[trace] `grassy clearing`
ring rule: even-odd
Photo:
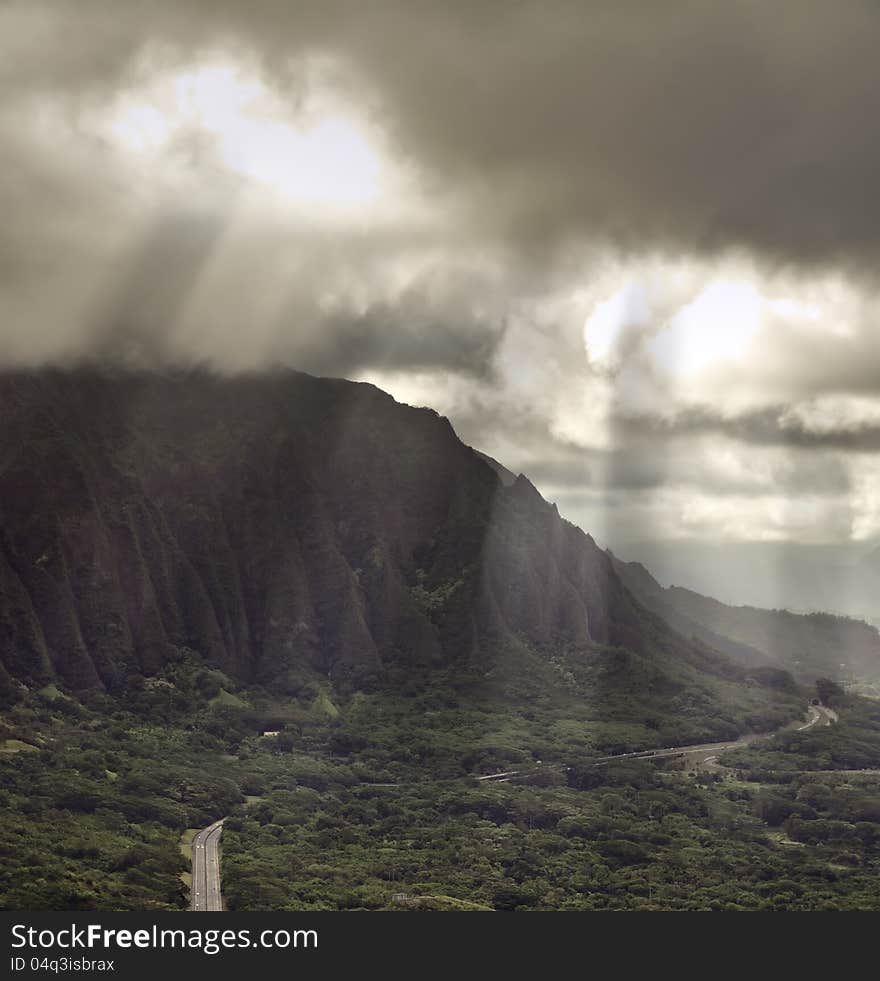
[[[178,874],[185,890],[187,908],[191,908],[192,902],[192,874],[189,872],[184,871]]]
[[[312,708],[316,715],[334,719],[340,715],[339,710],[326,693],[322,692],[316,698]]]
[[[181,834],[180,841],[180,850],[182,854],[188,861],[191,860],[192,848],[192,841],[201,829],[192,828],[188,828]]]
[[[801,848],[807,847],[803,842],[794,841],[789,838],[783,830],[769,829],[766,833],[767,838],[776,844],[784,847]]]
[[[16,753],[24,751],[35,752],[39,749],[32,745],[16,739],[5,739],[0,744],[0,753]]]
[[[221,688],[220,692],[208,702],[212,707],[221,706],[226,706],[238,708],[247,708],[248,704],[245,700],[234,694],[226,690]]]

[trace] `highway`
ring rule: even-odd
[[[200,831],[194,838],[192,844],[192,911],[219,911],[223,910],[220,882],[220,868],[219,845],[223,821],[219,820]]]
[[[653,759],[679,756],[693,758],[692,762],[701,764],[710,763],[714,764],[718,755],[725,750],[747,745],[759,739],[766,738],[773,733],[765,734],[749,734],[725,742],[669,747],[630,752],[602,757],[592,761],[592,766],[601,767],[619,761],[631,759]],[[808,730],[819,724],[828,726],[837,721],[837,713],[823,706],[809,705],[808,710],[810,718],[806,723],[797,727],[797,731]],[[537,768],[531,767],[527,770],[510,770],[498,773],[479,776],[475,779],[482,782],[508,782],[517,777],[524,777],[539,772]]]
[[[219,844],[223,823],[222,819],[201,830],[194,838],[192,844],[192,911],[219,911],[223,910],[220,882],[220,867]],[[724,750],[748,744],[767,735],[749,734],[728,742],[670,747],[624,753],[593,760],[593,766],[604,766],[619,760],[632,759],[650,759],[675,756],[701,756],[700,764],[710,763],[714,765],[718,754]],[[837,713],[822,706],[812,706],[808,706],[809,720],[796,729],[803,731],[820,724],[827,726],[837,721]],[[527,770],[510,770],[475,777],[478,781],[508,782],[517,777],[525,777],[540,771],[538,767],[531,767]],[[375,786],[400,786],[397,784],[376,784]]]

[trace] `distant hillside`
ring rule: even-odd
[[[707,542],[691,539],[671,541],[644,541],[624,546],[626,559],[643,563],[657,580],[666,585],[674,584],[717,599],[728,605],[787,610],[799,613],[824,612],[880,626],[880,551],[866,543],[807,544],[795,542]]]
[[[773,665],[786,668],[802,680],[811,681],[821,675],[850,680],[854,677],[871,680],[880,678],[880,634],[875,627],[861,621],[824,613],[797,614],[782,610],[768,610],[745,606],[730,606],[688,589],[661,586],[641,563],[620,561],[609,552],[618,573],[635,596],[684,635],[697,637],[745,665]]]

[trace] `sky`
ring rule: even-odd
[[[95,359],[138,365],[202,365],[232,373],[279,365],[373,382],[403,401],[431,406],[449,417],[461,438],[529,476],[562,513],[617,550],[652,545],[806,546],[869,551],[880,539],[880,333],[877,92],[880,87],[880,6],[872,2],[627,0],[404,0],[212,0],[0,0],[0,368],[64,365]]]

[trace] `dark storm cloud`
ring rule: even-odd
[[[578,238],[597,244],[695,257],[731,246],[783,263],[848,262],[851,268],[870,265],[880,242],[880,225],[871,206],[880,160],[880,128],[872,125],[880,76],[880,7],[857,0],[826,4],[804,0],[718,4],[654,0],[567,2],[348,0],[251,0],[153,0],[138,4],[103,0],[35,1],[0,5],[4,38],[0,132],[6,165],[0,183],[5,219],[0,238],[0,281],[44,280],[47,268],[93,253],[99,266],[117,214],[157,174],[118,174],[98,156],[55,154],[21,136],[49,100],[73,111],[133,90],[163,69],[192,65],[217,49],[259,69],[296,112],[308,83],[307,55],[335,58],[335,82],[387,132],[398,159],[413,167],[424,193],[447,206],[456,234],[444,247],[452,255],[463,244],[520,255],[511,294],[552,273],[556,246]],[[309,340],[264,345],[270,357],[299,357],[318,370],[351,374],[360,367],[440,367],[485,375],[497,344],[498,320],[434,298],[428,310],[377,290],[356,313],[329,316]],[[182,239],[151,250],[148,230],[138,229],[132,263],[86,332],[86,345],[106,344],[115,325],[122,338],[155,322],[162,346],[185,302],[184,279],[195,285],[201,265]],[[862,349],[827,351],[796,370],[865,374]],[[247,266],[257,269],[273,248],[272,238],[255,244]],[[291,302],[293,329],[301,305]],[[21,330],[53,329],[26,322]]]
[[[360,305],[341,287],[331,310],[315,304],[314,290],[332,293],[337,280],[367,261],[358,242],[349,250],[333,247],[328,258],[320,242],[296,235],[263,233],[237,241],[229,214],[176,211],[155,217],[126,255],[116,261],[111,292],[87,318],[93,325],[81,352],[89,360],[123,361],[147,366],[198,361],[226,371],[249,365],[249,349],[257,347],[259,364],[285,364],[320,375],[353,376],[366,370],[403,371],[441,370],[486,381],[492,380],[494,355],[506,332],[502,314],[485,312],[486,303],[480,296],[481,280],[467,270],[428,270],[409,279],[407,288],[387,298]],[[245,296],[241,320],[219,328],[221,312],[249,283],[260,282],[261,268],[273,260],[280,263],[284,297],[274,315],[260,322]],[[189,348],[180,338],[187,332],[187,309],[196,305],[195,320],[208,323]],[[205,278],[212,280],[205,299]]]
[[[799,411],[823,396],[880,397],[875,271],[880,235],[873,204],[880,165],[880,129],[873,124],[880,81],[880,6],[868,2],[639,0],[249,0],[72,0],[0,2],[0,354],[2,364],[38,364],[96,357],[205,363],[229,372],[282,363],[323,374],[369,377],[419,403],[439,398],[460,434],[567,501],[591,501],[584,521],[613,510],[623,525],[633,500],[647,501],[639,526],[646,530],[674,494],[679,512],[709,500],[734,519],[741,498],[809,494],[829,500],[849,493],[850,470],[880,448],[880,428],[869,410],[814,420]],[[375,222],[310,223],[248,197],[248,180],[229,172],[212,136],[188,118],[172,149],[138,159],[101,128],[119,101],[149,99],[153,81],[214,60],[260,78],[297,120],[317,81],[386,139],[380,148],[409,190]],[[845,287],[818,292],[816,324],[764,310],[760,339],[743,363],[721,357],[690,376],[658,361],[652,343],[713,277],[723,279],[738,262],[763,292],[814,304],[795,284],[838,277]],[[600,305],[641,274],[641,262],[674,280],[676,262],[690,270],[645,322],[626,326],[607,370],[589,369],[581,326]],[[741,527],[782,534],[776,525],[746,514]],[[715,522],[717,513],[697,507],[695,521]]]
[[[665,441],[681,437],[706,436],[725,436],[740,443],[768,447],[833,450],[872,453],[880,451],[880,425],[867,421],[825,425],[820,429],[812,428],[803,420],[793,416],[786,406],[779,406],[728,417],[714,412],[707,408],[686,409],[669,418],[645,415],[624,417],[618,420],[617,425],[621,440],[649,437]]]
[[[704,455],[709,445],[702,446],[668,435],[658,446],[657,440],[641,433],[611,450],[586,450],[557,443],[534,448],[533,454],[518,461],[518,466],[541,486],[563,493],[579,488],[607,489],[612,488],[636,492],[653,491],[664,486],[691,487],[717,496],[765,494],[769,492],[788,494],[838,495],[850,491],[851,484],[848,470],[843,460],[831,454],[818,455],[787,452],[765,462],[761,468],[732,475],[726,473]]]
[[[466,315],[458,321],[451,321],[448,314],[434,319],[423,309],[413,309],[408,302],[393,305],[378,304],[361,314],[336,315],[325,320],[313,335],[302,336],[287,355],[306,370],[321,374],[350,375],[366,369],[401,370],[446,370],[489,380],[492,372],[492,358],[503,331],[503,324],[482,322]]]
[[[218,42],[257,58],[278,84],[297,92],[296,57],[314,51],[337,55],[349,65],[399,147],[432,180],[455,190],[476,234],[502,236],[524,246],[542,246],[581,234],[635,248],[658,246],[697,252],[738,245],[786,262],[866,259],[876,254],[880,232],[871,204],[880,163],[880,130],[873,125],[880,74],[880,8],[861,0],[704,3],[656,0],[510,3],[493,0],[450,2],[318,2],[157,0],[137,5],[78,0],[14,6],[21,34],[20,57],[8,59],[3,81],[16,88],[121,86],[129,81],[135,58],[150,41],[176,42],[187,55]]]
[[[379,46],[360,37],[352,50],[385,99],[401,144],[436,174],[454,180],[479,203],[476,216],[526,245],[552,243],[569,234],[598,236],[638,250],[650,244],[696,252],[740,245],[783,260],[824,261],[876,252],[880,234],[870,203],[880,160],[880,135],[872,123],[880,77],[880,8],[858,0],[831,5],[800,1],[719,3],[592,2],[432,4],[433,14],[416,22],[413,5]]]

